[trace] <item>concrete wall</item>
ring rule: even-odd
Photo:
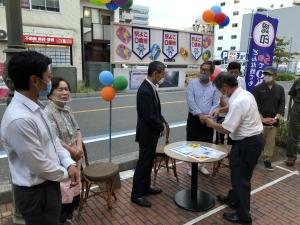
[[[77,76],[78,80],[82,80],[82,64],[81,49],[80,14],[80,1],[76,0],[60,0],[60,12],[52,12],[41,10],[36,10],[22,9],[23,30],[24,34],[25,32],[32,35],[45,35],[61,37],[71,37],[74,39],[74,43],[72,47],[73,64],[77,69]],[[0,29],[6,30],[5,8],[0,6]],[[0,60],[4,57],[2,51],[0,53]],[[0,41],[0,51],[2,46]]]

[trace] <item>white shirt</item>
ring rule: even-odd
[[[244,90],[240,87],[238,87],[229,99],[229,110],[222,125],[222,127],[230,132],[230,137],[234,140],[239,140],[256,135],[260,134],[262,132],[263,128],[256,101],[253,95],[249,91]]]
[[[3,146],[7,152],[9,165],[13,184],[17,185],[30,187],[42,183],[47,180],[60,182],[68,178],[68,174],[67,169],[70,165],[75,163],[71,158],[69,152],[62,147],[58,138],[47,117],[39,105],[25,96],[15,91],[14,97],[5,112],[1,124],[1,138]]]
[[[238,86],[245,90],[246,90],[246,85],[245,78],[240,76],[237,77],[238,85]]]

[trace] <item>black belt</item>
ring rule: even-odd
[[[52,185],[57,184],[59,184],[59,182],[57,182],[48,180],[40,184],[34,185],[29,187],[27,186],[23,186],[15,185],[16,188],[25,189],[36,189],[41,188]]]
[[[240,140],[232,140],[235,142],[239,142],[251,139],[253,138],[262,137],[262,134],[257,134],[259,135],[255,135],[248,137],[244,138]]]

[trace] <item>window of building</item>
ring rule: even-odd
[[[222,47],[217,47],[217,51],[221,51],[222,49]]]
[[[221,6],[225,6],[225,2],[221,2],[220,5]]]
[[[240,3],[240,0],[234,0],[234,4]]]
[[[223,40],[223,36],[218,36],[218,40]]]
[[[239,11],[234,11],[233,14],[233,16],[239,15]]]
[[[232,27],[238,27],[238,23],[234,23],[233,22]]]
[[[285,4],[281,4],[280,7],[282,8],[284,5]]]
[[[59,0],[21,0],[21,7],[30,9],[43,10],[57,12],[61,11],[59,9]]]
[[[237,35],[231,35],[231,39],[237,39]]]
[[[231,46],[230,49],[231,50],[236,50],[236,47],[235,46]]]
[[[27,48],[30,50],[36,51],[45,55],[52,59],[52,64],[55,65],[71,65],[71,54],[70,47],[68,46],[51,45],[37,44],[26,44],[26,48]]]

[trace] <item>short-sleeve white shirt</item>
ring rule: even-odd
[[[240,87],[238,87],[229,99],[229,110],[222,125],[222,127],[230,132],[230,137],[234,140],[239,140],[256,135],[260,134],[262,132],[263,128],[256,101],[253,95],[249,92],[244,90]]]

